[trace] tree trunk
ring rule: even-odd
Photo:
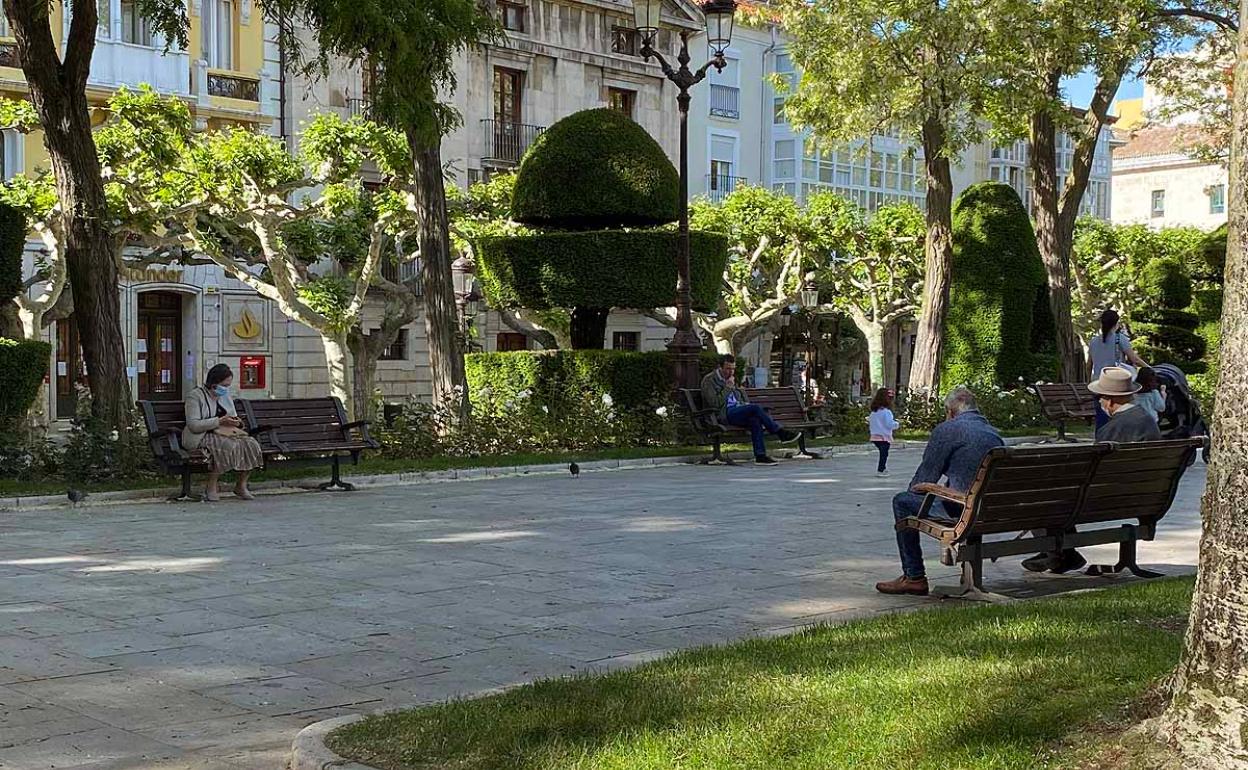
[[[1032,115],[1030,133],[1029,160],[1031,174],[1033,210],[1037,242],[1047,275],[1049,303],[1054,321],[1059,361],[1060,378],[1062,382],[1079,382],[1085,379],[1082,345],[1075,332],[1072,314],[1070,278],[1070,259],[1073,227],[1069,238],[1063,239],[1059,222],[1060,218],[1056,148],[1056,128],[1051,113],[1039,111]],[[1060,90],[1060,72],[1050,72],[1047,85],[1055,98]]]
[[[855,322],[867,340],[869,367],[872,389],[884,387],[885,379],[885,357],[884,344],[886,328],[883,324],[872,322],[863,323]]]
[[[571,319],[571,339],[573,349],[604,349],[606,328],[611,309],[577,307],[572,310]]]
[[[945,127],[938,116],[931,116],[923,123],[922,132],[927,181],[926,198],[925,280],[923,301],[910,377],[910,389],[934,392],[940,387],[940,369],[943,350],[943,337],[949,301],[953,251],[951,213],[953,192],[949,159],[945,154]]]
[[[733,337],[731,333],[725,334],[718,330],[713,328],[712,335],[712,341],[716,349],[716,352],[722,355],[736,354],[733,342]]]
[[[355,419],[375,421],[377,416],[375,399],[377,362],[380,356],[380,351],[374,352],[368,338],[373,335],[366,336],[353,330],[347,340],[351,352],[352,370],[352,397],[354,408]]]
[[[458,311],[451,274],[451,248],[445,189],[439,143],[426,143],[415,129],[409,129],[408,140],[414,162],[415,174],[414,190],[422,259],[421,266],[426,332],[434,403],[451,408],[465,423],[471,416]]]
[[[330,395],[339,398],[350,416],[354,410],[353,390],[351,383],[351,372],[346,333],[333,334],[321,332],[321,337],[326,359],[327,372],[329,377]]]
[[[120,322],[118,270],[109,229],[105,194],[86,94],[86,83],[94,47],[98,17],[95,3],[75,2],[62,61],[50,25],[47,4],[30,0],[4,0],[4,8],[17,42],[17,53],[42,127],[62,211],[63,247],[74,298],[82,352],[88,373],[94,415],[111,425],[120,426],[129,423],[131,394],[126,372],[126,358]]]
[[[1248,366],[1225,366],[1220,373],[1212,431],[1214,437],[1207,489],[1203,501],[1203,524],[1197,578],[1184,654],[1174,677],[1172,701],[1159,722],[1159,734],[1184,753],[1189,767],[1248,768],[1248,531],[1244,516],[1248,504]],[[1225,360],[1248,361],[1248,0],[1241,0],[1239,49],[1233,95],[1229,230],[1222,332],[1222,354]]]
[[[16,302],[0,302],[0,338],[22,339],[26,338],[24,331],[24,325],[19,316],[19,312]]]

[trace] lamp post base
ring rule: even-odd
[[[678,330],[667,347],[672,374],[673,390],[699,388],[701,379],[698,362],[699,355],[702,349],[701,338],[692,330]]]

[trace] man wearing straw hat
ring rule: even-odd
[[[1109,420],[1095,431],[1095,439],[1097,443],[1112,442],[1124,443],[1162,440],[1157,422],[1149,412],[1134,403],[1134,394],[1140,390],[1130,371],[1122,367],[1105,367],[1097,379],[1088,384],[1088,388],[1098,397],[1100,406],[1109,416]],[[1066,549],[1059,554],[1047,553],[1038,554],[1023,561],[1022,568],[1035,572],[1048,570],[1059,574],[1083,568],[1087,561],[1074,549]]]
[[[1134,395],[1140,388],[1129,371],[1121,367],[1105,367],[1098,378],[1087,386],[1098,397],[1101,406],[1110,417],[1109,421],[1096,430],[1095,438],[1097,442],[1116,442],[1120,443],[1163,440],[1155,418],[1146,410],[1134,404]]]

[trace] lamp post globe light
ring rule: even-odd
[[[706,0],[699,5],[705,16],[708,42],[712,51],[711,59],[696,70],[690,70],[689,30],[680,30],[681,47],[674,66],[654,47],[659,29],[662,0],[633,0],[635,26],[642,39],[641,56],[647,61],[653,58],[661,67],[663,75],[678,88],[677,102],[680,116],[679,172],[680,178],[680,210],[677,264],[676,331],[668,347],[673,369],[673,378],[676,388],[697,388],[699,380],[698,356],[702,341],[693,327],[690,268],[688,136],[688,118],[691,100],[689,89],[705,79],[710,68],[721,71],[728,65],[724,54],[731,41],[738,0]]]

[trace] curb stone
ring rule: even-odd
[[[413,471],[385,474],[348,476],[346,480],[359,487],[398,486],[502,478],[529,475],[555,475],[568,472],[566,463],[552,464],[464,468],[438,471]],[[697,463],[704,454],[678,456],[596,460],[578,463],[583,471],[592,472],[658,467]],[[136,490],[125,490],[91,493],[80,509],[127,503],[163,502],[173,487]],[[64,494],[0,498],[0,512],[9,512],[68,507]],[[253,490],[273,494],[291,494],[315,490],[322,479],[305,478],[259,482],[251,486]],[[875,453],[874,447],[858,444],[812,447],[826,457]],[[925,447],[925,441],[903,441],[894,451],[906,451]],[[1044,436],[1006,438],[1007,446],[1036,441]],[[734,459],[748,461],[748,453],[732,453]]]
[[[335,729],[362,720],[363,715],[351,715],[319,721],[307,726],[298,733],[293,741],[289,765],[289,770],[328,770],[332,768],[338,770],[377,770],[376,768],[344,759],[327,748],[324,742],[326,736]]]

